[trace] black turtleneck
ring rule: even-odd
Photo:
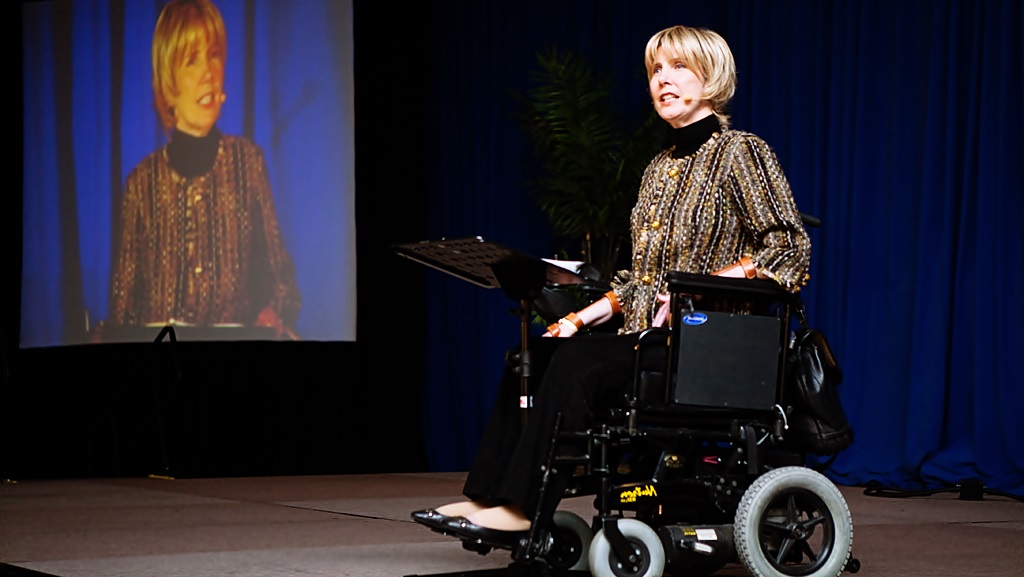
[[[175,129],[167,146],[167,151],[169,162],[173,170],[182,176],[191,178],[203,175],[211,170],[214,164],[218,150],[221,133],[214,125],[206,136],[198,137],[187,134]]]
[[[672,153],[672,158],[681,158],[694,153],[706,142],[710,139],[713,134],[722,130],[721,126],[716,115],[712,114],[702,119],[684,127],[672,129],[671,142],[674,146]]]

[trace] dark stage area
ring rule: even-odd
[[[358,473],[425,470],[417,410],[416,375],[403,371],[404,364],[377,372],[373,368],[389,366],[389,359],[361,353],[355,343],[280,343],[276,342],[204,343],[163,342],[20,350],[18,370],[4,396],[4,453],[0,476],[17,479],[150,475],[191,477]],[[380,402],[381,387],[392,389],[388,402]],[[387,434],[365,434],[380,427],[386,422]]]

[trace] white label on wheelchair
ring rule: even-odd
[[[717,535],[716,530],[707,528],[696,528],[696,534],[698,541],[712,541],[717,540]]]
[[[519,399],[519,406],[524,409],[533,407],[533,396],[523,395]]]
[[[714,552],[714,548],[706,544],[699,542],[693,542],[692,548],[694,551],[706,554],[710,554]]]

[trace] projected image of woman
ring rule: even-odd
[[[275,327],[277,336],[296,338],[293,329],[301,304],[292,261],[281,238],[263,153],[257,145],[244,138],[221,133],[215,124],[225,103],[224,78],[226,55],[226,30],[219,10],[208,0],[176,0],[165,6],[157,21],[152,44],[152,80],[156,110],[170,141],[141,161],[127,177],[121,211],[121,229],[111,288],[110,323],[128,325],[176,324],[201,326],[218,324]]]

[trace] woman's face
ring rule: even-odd
[[[206,40],[200,40],[191,52],[186,55],[173,71],[177,95],[170,95],[168,102],[174,109],[177,129],[184,133],[199,137],[205,136],[216,122],[223,102],[224,59],[217,46],[209,46]]]
[[[676,128],[688,125],[713,113],[711,106],[702,99],[704,85],[696,72],[687,68],[680,59],[662,48],[657,51],[650,81],[650,91],[653,103],[659,116]]]

